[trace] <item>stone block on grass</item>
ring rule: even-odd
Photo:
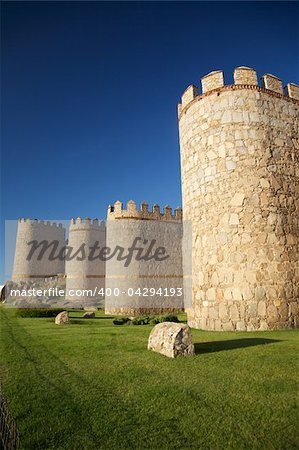
[[[69,316],[67,311],[62,311],[62,312],[58,314],[55,318],[55,324],[60,325],[69,324],[70,321]]]
[[[173,359],[180,356],[187,356],[195,354],[192,338],[191,328],[186,324],[175,323],[171,322],[164,322],[156,325],[151,331],[148,342],[148,349],[162,354]]]

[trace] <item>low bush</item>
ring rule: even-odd
[[[137,317],[133,319],[132,320],[132,324],[135,325],[146,325],[150,323],[150,319],[152,319],[148,316],[139,316],[141,317]]]
[[[113,324],[116,325],[123,325],[130,321],[130,319],[128,318],[116,318],[113,320]]]
[[[153,316],[142,316],[136,317],[132,319],[126,318],[116,318],[113,320],[113,324],[118,325],[149,325],[147,324],[154,325],[164,322],[179,322],[179,321],[178,317],[172,314],[167,314],[169,315]]]
[[[154,317],[150,319],[149,324],[152,325],[156,325],[156,324],[160,323],[160,321],[158,317]]]
[[[56,308],[49,308],[51,309],[43,308],[38,309],[36,308],[20,308],[16,309],[15,314],[17,317],[28,318],[36,318],[55,317],[61,312],[65,310],[66,309]]]
[[[160,316],[159,321],[162,322],[174,322],[178,323],[179,321],[178,317],[177,316],[172,314],[167,314],[169,315],[164,315]]]

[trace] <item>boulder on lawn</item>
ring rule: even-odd
[[[58,314],[55,318],[55,324],[61,325],[66,324],[68,324],[70,321],[69,316],[67,311],[62,311],[62,312]]]
[[[96,318],[95,317],[95,312],[91,311],[87,311],[89,312],[84,313],[82,317],[88,319]]]
[[[175,323],[171,322],[165,322],[158,324],[152,329],[148,342],[148,349],[162,354],[168,357],[175,358],[179,356],[187,356],[195,354],[192,338],[191,328],[186,324]]]

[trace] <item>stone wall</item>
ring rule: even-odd
[[[39,261],[38,257],[40,253],[39,248],[35,251],[30,259],[28,259],[32,245],[28,245],[32,241],[37,241],[37,244],[47,241],[48,245],[52,242],[57,242],[57,249],[54,255],[58,255],[59,251],[65,246],[65,228],[60,224],[53,223],[40,220],[26,219],[19,219],[18,225],[14,261],[12,277],[12,281],[18,281],[30,279],[38,279],[56,275],[65,272],[65,266],[63,258],[50,259],[53,248],[52,244]]]
[[[262,330],[298,326],[299,253],[298,248],[298,181],[299,169],[298,102],[299,86],[289,83],[284,96],[281,81],[272,75],[264,75],[261,88],[257,84],[257,78],[254,69],[240,67],[234,71],[235,85],[221,87],[222,79],[219,71],[203,78],[203,95],[198,95],[196,86],[189,86],[182,97],[182,102],[178,107],[179,121],[184,219],[192,221],[192,261],[193,269],[192,308],[187,310],[189,326],[212,330]]]

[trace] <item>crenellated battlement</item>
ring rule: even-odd
[[[48,221],[36,219],[24,218],[19,218],[18,222],[24,224],[39,225],[47,227],[49,227],[64,228],[62,223],[59,223]]]
[[[299,102],[299,85],[292,83],[288,83],[284,89],[282,82],[278,77],[270,74],[266,74],[262,76],[260,86],[258,83],[258,79],[256,71],[250,67],[241,66],[234,70],[234,85],[225,85],[224,80],[224,73],[220,70],[213,71],[201,78],[202,93],[200,93],[197,86],[192,84],[187,87],[182,96],[181,101],[178,105],[178,112],[179,118],[184,111],[195,101],[199,100],[204,97],[211,94],[229,90],[234,90],[249,89],[267,93],[274,96],[286,99],[288,101]]]
[[[149,220],[174,221],[182,221],[182,208],[179,207],[174,210],[174,214],[172,213],[172,209],[169,205],[165,206],[162,213],[158,204],[154,204],[151,211],[149,211],[148,205],[146,202],[142,202],[138,211],[136,204],[133,200],[128,200],[126,209],[123,208],[122,202],[118,201],[115,202],[114,205],[109,205],[107,213],[107,220],[126,219]]]
[[[95,219],[85,218],[78,217],[78,218],[70,220],[70,231],[76,229],[83,229],[81,228],[88,229],[105,229],[106,223],[105,225],[105,221],[102,221],[96,218]]]

